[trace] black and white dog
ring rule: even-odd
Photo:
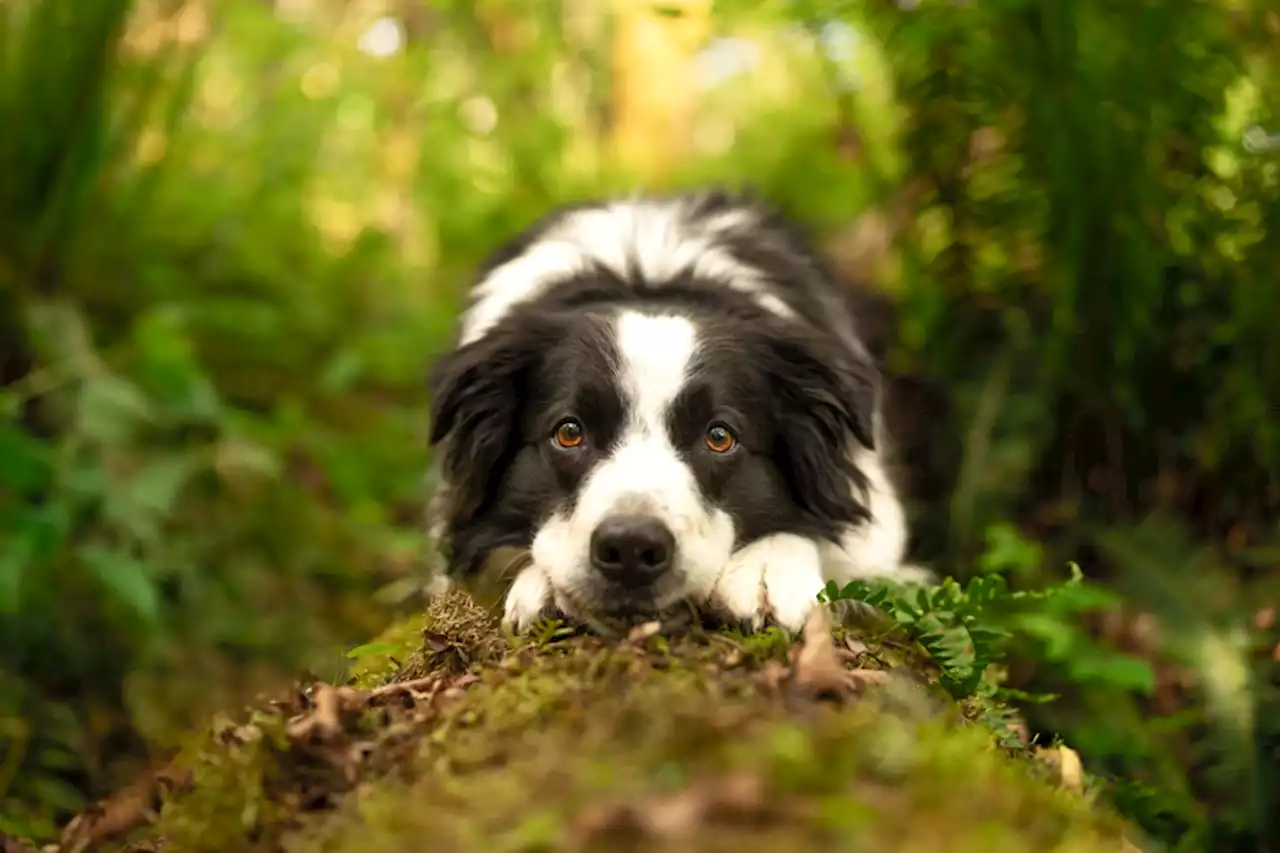
[[[902,504],[887,472],[879,371],[859,335],[859,320],[846,294],[804,238],[780,216],[746,197],[714,192],[583,205],[554,212],[498,252],[484,268],[461,319],[459,345],[436,364],[430,381],[437,484],[429,516],[430,534],[448,554],[449,577],[473,578],[500,550],[525,557],[504,599],[505,621],[517,630],[546,615],[564,616],[607,633],[693,609],[755,630],[769,622],[793,631],[801,627],[825,582],[884,575],[925,580],[927,572],[903,564],[908,531]]]

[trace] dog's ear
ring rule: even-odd
[[[508,462],[520,444],[519,421],[522,402],[527,398],[529,379],[553,333],[542,319],[532,318],[527,322],[503,322],[477,341],[465,345],[437,360],[428,377],[431,422],[430,441],[441,455],[441,468],[450,494],[448,512],[451,527],[459,525],[474,516],[486,504]]]
[[[854,440],[869,449],[875,449],[875,413],[880,379],[879,372],[869,358],[856,356],[837,342],[825,338],[802,337],[790,331],[778,331],[767,336],[767,370],[774,398],[778,401],[777,455],[798,505],[823,523],[846,524],[865,520],[868,511],[864,499],[865,479],[853,464]]]

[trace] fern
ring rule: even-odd
[[[1086,582],[1078,566],[1073,563],[1069,580],[1040,590],[1012,590],[1002,574],[979,575],[963,585],[949,577],[935,587],[882,579],[852,582],[842,587],[831,581],[819,596],[823,602],[854,601],[869,605],[883,612],[925,650],[940,669],[939,683],[957,700],[978,695],[991,665],[1004,659],[1010,642],[1019,634],[1042,641],[1046,635],[1067,639],[1068,646],[1079,646],[1084,636],[1069,620],[1077,613],[1111,603],[1112,596]],[[1143,665],[1117,653],[1127,663]]]

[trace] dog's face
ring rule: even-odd
[[[733,550],[769,533],[796,532],[823,538],[866,516],[851,460],[850,436],[871,446],[875,370],[870,364],[851,363],[846,352],[763,315],[752,323],[695,312],[648,307],[592,313],[527,309],[514,313],[481,339],[441,359],[432,375],[433,442],[440,442],[444,477],[449,489],[446,541],[454,572],[474,573],[497,547],[528,548],[569,615],[610,629],[661,616],[688,601],[705,601]]]

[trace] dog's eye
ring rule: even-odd
[[[572,449],[582,445],[585,439],[585,433],[582,424],[575,419],[565,419],[558,424],[554,432],[553,439],[558,446],[568,449]]]
[[[704,443],[709,450],[716,453],[727,453],[736,447],[738,442],[737,438],[732,431],[722,424],[714,424],[707,431],[704,437]]]

